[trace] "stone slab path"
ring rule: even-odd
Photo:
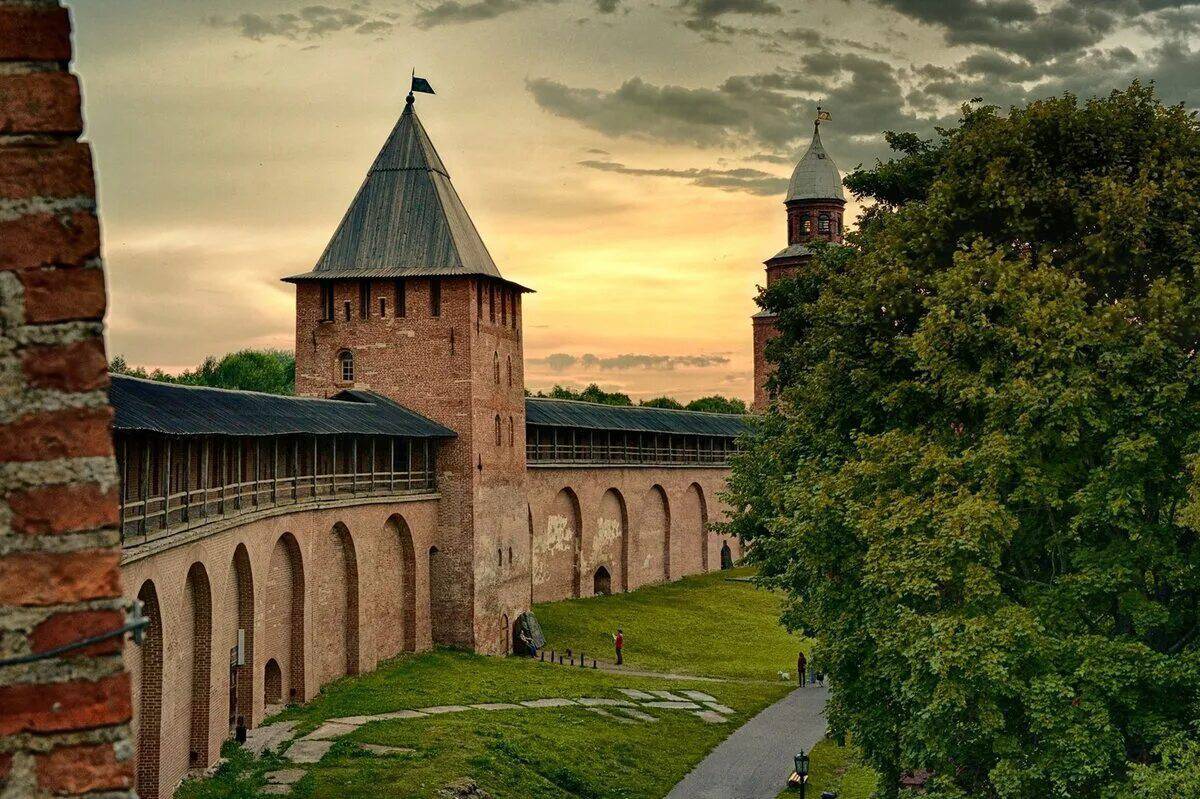
[[[266,749],[281,750],[285,759],[299,765],[316,764],[327,754],[336,740],[371,722],[425,718],[437,715],[477,712],[526,712],[546,708],[575,707],[610,718],[616,722],[633,725],[658,722],[658,717],[647,710],[688,712],[711,724],[725,724],[736,711],[720,703],[709,694],[697,691],[680,691],[678,695],[667,691],[648,692],[623,688],[618,690],[626,698],[590,697],[548,697],[515,702],[493,702],[468,705],[443,705],[394,711],[373,715],[361,715],[327,719],[314,730],[293,741],[296,722],[286,722],[258,727],[250,732],[245,746],[258,756]],[[285,769],[270,774],[264,792],[274,795],[288,795],[293,784],[305,773],[302,769]],[[408,754],[410,749],[359,743],[361,748],[378,756]]]
[[[793,768],[793,755],[802,750],[807,751],[823,737],[826,726],[823,709],[829,692],[823,687],[796,688],[787,696],[759,713],[718,746],[671,790],[666,799],[774,799],[786,786],[786,781]]]

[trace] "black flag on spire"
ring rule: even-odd
[[[410,92],[420,92],[424,93],[435,94],[434,90],[428,80],[422,77],[415,76],[415,73],[412,77],[411,87]]]

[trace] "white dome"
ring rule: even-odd
[[[836,165],[824,150],[819,134],[819,127],[815,132],[810,146],[795,168],[790,180],[786,201],[803,200],[830,200],[845,201],[840,172]]]

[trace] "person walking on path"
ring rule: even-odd
[[[612,636],[614,644],[616,656],[616,665],[623,665],[623,635],[622,631],[619,627],[616,634]]]
[[[805,686],[806,676],[807,660],[803,650],[798,653],[797,668],[798,682],[801,687]]]

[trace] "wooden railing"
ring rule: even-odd
[[[678,436],[661,436],[656,443],[652,435],[642,437],[641,443],[613,442],[605,432],[554,430],[551,440],[547,441],[543,431],[527,437],[526,452],[527,463],[532,466],[570,464],[652,466],[727,466],[731,455],[737,451],[734,439],[714,437]]]
[[[130,446],[117,446],[122,485],[119,522],[123,546],[135,546],[202,526],[275,508],[347,499],[425,494],[436,491],[436,470],[432,451],[427,442],[416,442],[407,449],[407,457],[397,458],[394,446],[384,460],[404,469],[369,469],[375,462],[374,452],[366,465],[356,456],[332,469],[329,464],[339,462],[336,457],[326,459],[320,470],[311,467],[319,461],[315,456],[302,464],[297,457],[287,469],[273,446],[273,459],[252,462],[253,468],[240,469],[240,450],[236,459],[218,461],[214,470],[225,479],[211,479],[207,459],[222,456],[226,449],[204,440],[183,441],[178,439],[157,448],[152,464],[148,439],[144,436]],[[321,441],[320,452],[324,455],[332,451],[333,441]],[[191,468],[202,451],[204,468]],[[130,462],[145,464],[145,468],[130,470]],[[259,477],[247,480],[239,479],[243,473]],[[276,477],[261,476],[261,471],[280,475]]]
[[[220,520],[228,519],[269,508],[332,499],[428,493],[436,489],[435,475],[432,471],[349,474],[308,475],[231,484],[214,488],[193,490],[122,503],[120,510],[122,541],[125,546],[135,546],[154,539]]]

